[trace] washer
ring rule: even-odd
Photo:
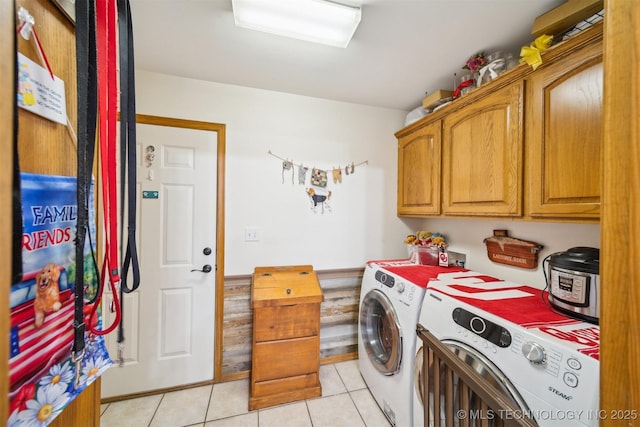
[[[436,277],[447,268],[411,264],[408,260],[370,262],[366,265],[361,285],[358,338],[359,366],[363,378],[376,401],[392,424],[402,427],[411,426],[413,415],[413,374],[417,340],[416,326],[424,298],[426,286],[430,279]]]
[[[503,390],[523,413],[529,414],[541,427],[552,426],[598,427],[599,371],[599,326],[569,318],[552,310],[540,290],[468,271],[464,273],[444,274],[439,276],[437,281],[430,281],[418,322],[449,347],[476,370]],[[421,382],[422,348],[418,346],[414,386],[414,426],[422,426],[424,422],[422,397],[418,386]]]

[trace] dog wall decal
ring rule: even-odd
[[[311,209],[316,213],[319,205],[323,215],[325,208],[331,213],[331,207],[329,203],[329,200],[331,196],[331,190],[325,195],[316,194],[315,190],[312,188],[307,188],[306,192],[310,198],[311,202]]]

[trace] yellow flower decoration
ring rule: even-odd
[[[553,37],[552,35],[541,35],[533,41],[530,46],[524,46],[521,48],[520,57],[521,55],[520,63],[525,62],[529,64],[535,70],[538,66],[542,64],[541,52],[545,51],[550,45],[552,41]]]

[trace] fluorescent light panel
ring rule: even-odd
[[[322,0],[232,0],[235,23],[238,26],[302,40],[339,47],[346,48],[350,41],[361,19],[361,8],[353,7]]]

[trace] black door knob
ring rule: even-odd
[[[210,255],[212,253],[212,249],[208,247],[207,247],[203,249],[203,254],[206,255]]]
[[[198,272],[210,273],[212,270],[212,266],[208,264],[205,264],[202,268],[201,270],[196,269],[192,269],[191,272],[200,271]]]

